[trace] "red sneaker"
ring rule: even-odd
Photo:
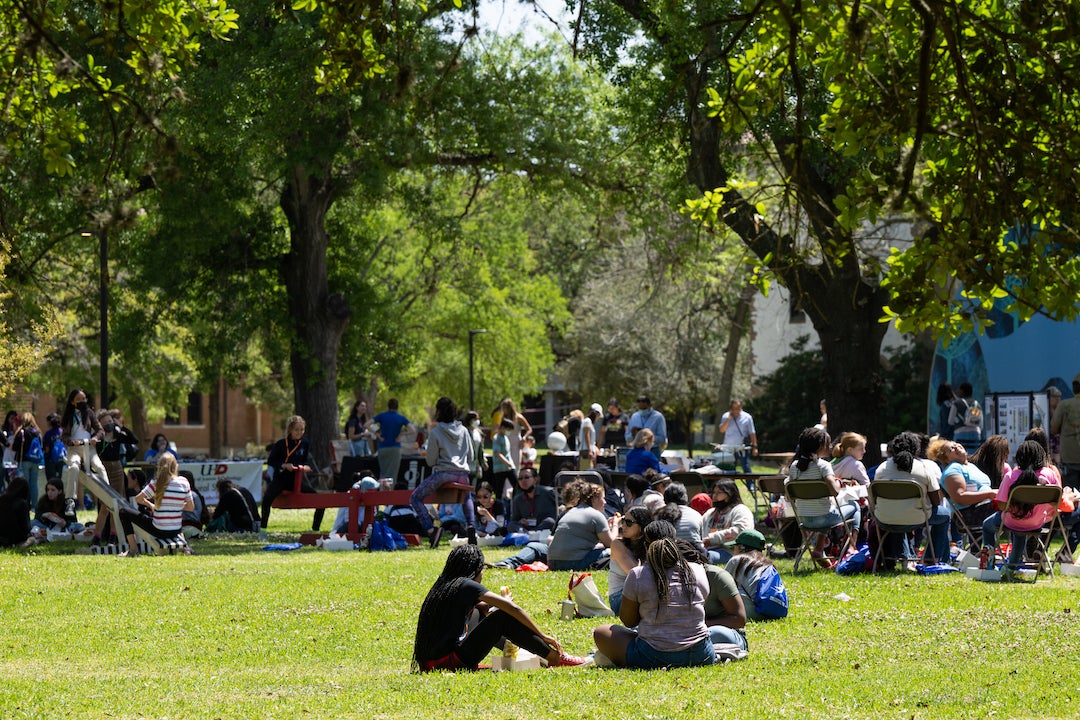
[[[582,657],[569,655],[561,651],[559,657],[556,662],[549,664],[549,667],[573,667],[586,665],[591,663],[592,659],[588,657]]]

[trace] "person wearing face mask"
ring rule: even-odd
[[[654,445],[649,450],[659,459],[667,444],[667,434],[666,421],[662,413],[652,408],[649,396],[640,394],[637,399],[638,411],[633,414],[627,426],[625,441],[629,446],[640,429],[648,429],[653,433]]]
[[[512,499],[510,520],[508,526],[509,532],[526,532],[553,528],[556,520],[558,504],[554,489],[549,487],[537,486],[535,472],[532,468],[521,470],[518,480],[519,491]]]
[[[725,544],[736,539],[742,531],[754,528],[753,512],[743,503],[737,485],[733,480],[721,478],[717,481],[712,490],[713,507],[703,515],[701,535],[708,554],[710,563],[719,564],[726,563],[733,555]]]
[[[96,414],[91,408],[85,391],[81,388],[75,388],[68,395],[61,421],[62,437],[64,445],[68,447],[67,467],[64,472],[65,502],[65,515],[74,515],[80,480],[80,472],[87,472],[104,484],[108,484],[107,471],[98,456],[96,446],[103,437],[104,433]]]

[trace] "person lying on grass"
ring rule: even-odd
[[[411,666],[414,673],[436,670],[476,670],[481,662],[503,637],[507,640],[547,661],[549,667],[585,665],[589,659],[567,655],[555,638],[541,631],[526,611],[516,604],[510,595],[494,593],[481,584],[484,567],[484,555],[476,545],[462,545],[452,549],[441,574],[432,587],[424,601],[418,619]],[[479,611],[481,618],[474,628],[463,636],[468,618],[474,609]]]

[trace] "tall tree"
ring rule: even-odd
[[[515,377],[539,386],[550,351],[539,343],[548,327],[566,322],[556,289],[541,277],[531,277],[528,253],[505,264],[520,280],[484,268],[484,259],[525,248],[512,231],[483,220],[477,209],[494,194],[500,176],[519,175],[524,186],[504,190],[515,195],[549,177],[571,178],[590,165],[581,148],[600,146],[611,131],[594,108],[583,105],[584,88],[594,82],[566,54],[524,53],[488,41],[478,46],[476,33],[455,28],[446,18],[454,6],[404,7],[381,45],[387,52],[379,71],[347,83],[329,82],[317,72],[328,44],[317,13],[281,17],[274,2],[240,2],[241,26],[233,42],[208,49],[198,74],[187,87],[187,101],[168,126],[179,138],[177,155],[160,173],[162,220],[139,258],[145,282],[154,282],[152,270],[172,261],[181,241],[185,259],[163,283],[183,293],[210,285],[245,288],[245,298],[260,305],[231,316],[275,353],[283,349],[270,338],[286,338],[288,361],[274,360],[291,374],[295,410],[308,418],[314,451],[320,459],[337,433],[341,349],[353,364],[346,387],[372,388],[371,377],[454,387],[446,368],[461,367],[464,330],[489,323],[501,327],[500,340],[533,352]],[[444,332],[454,351],[439,355],[437,344],[417,361],[410,352]],[[505,301],[515,281],[538,303],[533,309],[526,294]],[[260,288],[235,276],[259,277]],[[347,340],[354,323],[359,335]]]
[[[1040,189],[1047,168],[1052,178],[1067,175],[1077,143],[1064,150],[1049,130],[1075,137],[1075,73],[1066,73],[1076,54],[1066,50],[1064,28],[1075,25],[1075,8],[1064,2],[1044,3],[1046,14],[1035,18],[1027,3],[978,3],[972,8],[938,2],[827,4],[769,1],[748,7],[733,3],[651,4],[630,0],[581,4],[582,47],[648,102],[644,125],[681,127],[687,150],[686,178],[702,193],[689,204],[699,219],[737,234],[772,277],[787,287],[812,322],[820,340],[830,418],[880,439],[883,432],[880,349],[889,294],[880,281],[884,263],[873,251],[889,235],[878,221],[887,214],[923,213],[938,231],[916,239],[917,257],[931,258],[942,234],[956,231],[947,253],[936,253],[937,268],[946,260],[954,271],[997,279],[977,290],[986,296],[998,291],[1015,263],[987,269],[990,262],[1031,250],[1006,247],[991,253],[1006,226],[1023,217],[1021,198],[1040,208],[1030,219],[1060,222],[1075,189]],[[970,49],[981,58],[986,68],[1006,73],[1008,87],[1050,97],[1067,108],[1059,121],[1026,109],[1027,103],[1001,103],[999,72],[972,73]],[[992,198],[1022,179],[1024,191],[1000,195],[1017,201],[986,216],[979,196],[981,182]],[[984,238],[975,252],[961,253],[965,240]],[[912,275],[912,284],[924,286],[938,276]],[[1024,33],[1039,35],[1039,41],[1022,39]],[[912,305],[925,307],[925,292]]]

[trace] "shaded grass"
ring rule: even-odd
[[[791,618],[749,627],[750,659],[725,666],[653,672],[561,669],[526,674],[410,674],[408,670],[417,610],[448,552],[413,549],[399,553],[327,552],[307,548],[289,553],[265,553],[251,536],[199,541],[195,556],[133,559],[74,555],[75,543],[62,543],[33,552],[0,551],[3,622],[0,641],[0,717],[7,718],[279,718],[574,717],[694,718],[720,716],[933,718],[948,717],[1075,717],[1080,696],[1070,675],[1080,646],[1074,602],[1080,581],[1070,578],[1042,579],[1034,585],[983,585],[955,575],[926,577],[903,575],[841,577],[823,572],[792,573],[788,562],[780,565],[792,597]],[[603,620],[559,621],[557,604],[564,597],[568,573],[533,574],[491,570],[484,574],[488,586],[511,585],[516,599],[573,654],[592,651],[591,629]],[[310,511],[275,511],[271,525],[285,541],[310,524]],[[490,561],[507,555],[507,550],[486,549]],[[606,586],[606,572],[595,573],[602,591]],[[834,599],[842,591],[853,598],[849,603]]]

